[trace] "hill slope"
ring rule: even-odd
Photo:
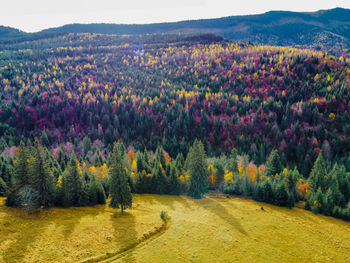
[[[116,34],[144,34],[167,33],[189,33],[208,32],[217,34],[231,40],[245,40],[263,44],[278,45],[304,45],[333,47],[338,46],[350,47],[350,9],[335,8],[337,9],[323,10],[311,13],[307,13],[280,11],[273,11],[257,15],[235,16],[213,19],[194,20],[170,23],[161,23],[138,25],[106,24],[74,24],[66,25],[61,27],[44,30],[44,32],[77,33],[93,33]]]

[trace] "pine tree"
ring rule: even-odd
[[[273,203],[274,201],[274,195],[273,191],[272,186],[269,180],[265,179],[265,180],[262,184],[263,193],[264,193],[262,202]]]
[[[282,168],[281,162],[277,150],[272,150],[272,152],[270,154],[266,163],[265,175],[268,176],[279,174],[281,172]]]
[[[152,193],[159,194],[165,194],[167,189],[167,179],[162,169],[161,163],[160,163],[158,159],[156,159],[154,166],[155,164],[155,166],[152,173],[151,181],[152,189]]]
[[[85,136],[83,140],[83,147],[84,157],[92,148],[92,143],[90,139],[86,136]]]
[[[179,153],[176,158],[175,161],[175,167],[177,171],[178,174],[182,174],[182,172],[184,165],[185,161],[182,153]]]
[[[189,195],[195,198],[202,198],[203,194],[208,191],[208,175],[207,168],[206,157],[203,145],[200,141],[195,140],[192,147],[189,152],[188,157],[188,164],[190,180],[189,191],[188,190]]]
[[[83,185],[83,181],[78,168],[78,163],[75,154],[73,153],[62,178],[62,183],[63,201],[63,205],[67,207],[75,205],[79,205],[79,202],[82,189]]]
[[[163,148],[159,146],[156,151],[156,158],[158,159],[164,169],[166,167],[165,158]]]
[[[44,131],[43,131],[40,138],[40,144],[46,147],[48,147],[50,143],[49,144],[49,140],[46,132]]]
[[[248,175],[246,175],[243,177],[242,188],[243,194],[246,196],[251,196],[252,194],[252,188],[250,180]]]
[[[0,176],[0,196],[6,196],[7,190],[8,188],[6,184],[2,178]]]
[[[110,183],[110,193],[111,197],[110,206],[116,208],[121,207],[121,212],[123,213],[125,209],[132,206],[132,196],[126,173],[126,169],[121,152],[121,147],[119,144],[115,144],[113,150],[111,158],[111,166],[109,171]]]
[[[26,185],[29,185],[31,180],[29,170],[29,162],[31,157],[28,149],[22,141],[20,145],[17,156],[16,161],[14,165],[14,180],[15,188],[18,189]]]
[[[264,191],[262,187],[261,183],[257,183],[254,188],[253,193],[253,199],[257,201],[263,201],[264,197]]]
[[[277,184],[274,195],[275,204],[279,206],[288,206],[290,201],[290,197],[285,183],[283,180]]]
[[[178,175],[176,173],[176,168],[172,165],[170,170],[169,183],[169,188],[168,193],[174,195],[179,195],[181,191],[181,184]]]
[[[309,178],[310,186],[315,192],[320,187],[323,191],[325,188],[325,178],[327,178],[327,170],[325,161],[323,157],[322,153],[320,153],[317,158],[314,164],[311,172]]]
[[[55,181],[48,162],[49,158],[46,151],[37,139],[32,148],[32,155],[33,157],[30,163],[30,170],[32,182],[31,183],[32,187],[38,194],[38,205],[44,207],[48,207],[52,205],[54,200],[54,194],[55,188],[54,190],[55,184],[54,186]]]

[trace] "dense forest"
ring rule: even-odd
[[[123,178],[127,176],[130,192],[172,194],[187,193],[194,197],[200,197],[209,189],[218,190],[228,194],[251,196],[257,200],[291,207],[300,200],[306,201],[305,207],[315,212],[349,219],[350,123],[350,71],[348,58],[332,56],[325,52],[287,47],[259,46],[248,43],[234,43],[214,35],[166,35],[124,36],[93,34],[68,34],[18,43],[0,44],[0,111],[1,191],[7,198],[9,205],[21,205],[21,198],[35,197],[35,204],[44,207],[55,205],[91,205],[104,202],[111,188],[110,172],[112,167],[123,167]],[[118,140],[118,148],[118,165],[112,162],[113,145]],[[45,185],[49,191],[43,190],[39,185]]]

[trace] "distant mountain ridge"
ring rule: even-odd
[[[75,33],[127,34],[147,34],[170,33],[213,33],[234,41],[249,41],[260,44],[277,45],[306,45],[316,47],[333,47],[350,48],[350,9],[336,8],[328,10],[322,10],[314,12],[271,11],[263,14],[253,15],[234,16],[212,19],[191,20],[178,22],[146,24],[70,24],[55,28],[50,28],[34,34]]]

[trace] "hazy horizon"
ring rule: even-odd
[[[0,25],[8,26],[20,29],[26,32],[36,32],[48,28],[60,26],[73,23],[106,23],[129,24],[144,24],[164,22],[173,22],[197,19],[216,18],[228,16],[258,14],[270,11],[280,10],[285,11],[310,12],[325,9],[331,9],[337,7],[350,8],[350,1],[346,0],[336,0],[331,2],[327,0],[311,1],[296,0],[292,2],[280,1],[275,0],[265,1],[247,0],[243,3],[239,1],[215,0],[217,1],[201,0],[195,0],[191,1],[179,0],[177,2],[156,0],[145,1],[137,0],[122,1],[102,0],[98,1],[86,0],[85,1],[79,0],[73,1],[65,0],[61,0],[60,4],[56,4],[52,1],[38,0],[23,2],[19,0],[13,0],[2,5],[3,14],[0,18]]]

